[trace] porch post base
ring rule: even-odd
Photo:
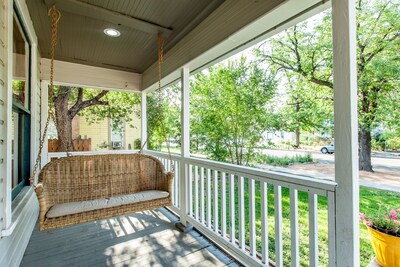
[[[191,224],[187,222],[186,225],[182,224],[181,222],[177,222],[176,224],[175,222],[175,225],[178,229],[179,230],[184,233],[186,233],[192,230],[193,230],[193,225],[191,225]]]

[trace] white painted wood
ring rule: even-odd
[[[213,190],[213,207],[214,211],[213,222],[214,230],[217,234],[219,232],[219,228],[218,225],[219,221],[218,214],[218,200],[219,202],[218,193],[218,171],[216,170],[214,170],[214,176],[213,183],[214,181]]]
[[[310,267],[317,267],[318,265],[318,198],[315,194],[309,193],[308,196],[308,205],[309,213],[308,211],[309,223],[309,239],[310,259]]]
[[[181,196],[179,192],[180,184],[179,186],[180,180],[180,165],[184,163],[178,162],[180,161],[175,161],[174,164],[175,170],[174,187],[175,201],[174,205],[179,208],[180,208],[180,198]]]
[[[245,177],[250,176],[254,179],[274,184],[280,185],[284,187],[288,187],[293,184],[296,185],[296,189],[300,191],[312,191],[320,195],[326,195],[326,191],[336,191],[336,182],[332,181],[297,175],[275,171],[260,170],[260,169],[219,162],[209,160],[190,157],[185,159],[188,163],[195,165],[203,166],[209,168],[236,174],[241,175]],[[161,153],[152,151],[151,153],[155,155],[166,155]]]
[[[188,193],[187,191],[188,197],[189,212],[189,216],[193,216],[193,202],[194,204],[193,197],[193,177],[193,165],[188,164],[188,172],[189,170],[188,179]]]
[[[0,266],[18,267],[24,254],[25,249],[28,244],[31,234],[36,222],[39,212],[37,200],[32,188],[26,186],[13,202],[13,214],[15,225],[14,231],[10,232],[8,236],[4,236],[0,238]]]
[[[260,182],[260,186],[261,206],[261,240],[262,252],[261,250],[262,256],[262,262],[265,264],[269,262],[269,255],[268,234],[268,194],[267,189],[268,191],[268,184],[264,182]]]
[[[9,128],[11,124],[9,121],[10,115],[9,106],[8,102],[9,100],[8,96],[9,92],[8,88],[5,83],[7,77],[7,69],[5,63],[7,59],[5,46],[0,45],[0,61],[1,59],[0,68],[0,126],[0,137],[3,141],[3,143],[0,147],[0,230],[8,228],[7,227],[6,217],[7,209],[5,205],[4,199],[7,195],[7,189],[10,184],[9,180],[11,176],[11,173],[8,167],[7,163],[7,159],[8,147],[11,146],[10,141],[10,132]],[[4,9],[0,9],[0,13],[1,21],[4,21],[4,31],[0,31],[0,40],[6,40],[9,35],[7,29],[8,29],[7,24],[7,15],[9,3],[11,3],[11,7],[13,3],[9,1],[4,4]]]
[[[32,72],[31,79],[31,126],[30,133],[31,137],[30,152],[30,158],[32,159],[30,163],[30,174],[32,174],[36,159],[36,152],[38,149],[39,140],[40,128],[37,121],[40,121],[40,108],[38,105],[38,98],[40,95],[40,87],[37,86],[39,82],[38,78],[38,53],[36,44],[31,44],[31,74]],[[37,181],[37,174],[34,179]]]
[[[141,95],[141,144],[144,150],[147,150],[147,143],[145,144],[148,135],[147,130],[147,94],[144,92],[142,92]]]
[[[181,84],[182,88],[181,103],[182,107],[181,108],[182,136],[181,149],[181,153],[183,157],[190,157],[190,101],[189,103],[190,97],[190,88],[189,84],[190,74],[188,68],[182,68],[181,73]]]
[[[358,160],[358,145],[357,94],[356,39],[356,11],[355,2],[351,0],[332,0],[333,55],[334,113],[335,126],[334,124],[335,140],[335,178],[338,185],[336,199],[336,244],[337,248],[336,253],[341,256],[337,258],[337,266],[343,267],[360,265],[359,253],[360,249],[359,240],[359,183]]]
[[[204,173],[205,171],[203,167],[200,167],[200,222],[204,224],[205,222],[205,202],[204,185],[205,182],[204,177]]]
[[[41,114],[40,125],[41,123],[40,132],[40,136],[43,136],[44,132],[44,130],[48,115],[48,107],[49,109],[48,100],[48,90],[49,82],[47,81],[41,81]],[[49,159],[50,156],[48,152],[48,139],[46,134],[45,139],[43,146],[41,160],[41,167],[46,166],[44,165],[51,161]],[[65,156],[65,153],[61,153],[64,154]]]
[[[336,220],[335,216],[336,206],[335,192],[328,192],[328,246],[329,262],[329,266],[336,266],[337,262],[336,261]]]
[[[275,252],[276,258],[275,262],[277,267],[283,267],[283,246],[282,231],[283,233],[282,226],[283,222],[282,213],[282,190],[281,186],[274,186],[274,202],[275,224]]]
[[[194,194],[195,192],[194,201],[195,201],[194,203],[195,207],[194,211],[195,217],[197,220],[201,220],[199,218],[199,173],[199,169],[197,165],[193,168],[195,168],[195,181]]]
[[[245,210],[244,201],[244,178],[243,176],[239,176],[238,192],[239,216],[239,247],[244,250],[245,248],[245,213],[244,208]]]
[[[141,87],[141,81],[142,75],[137,73],[115,70],[68,62],[56,60],[54,62],[54,83],[59,84],[77,86],[82,86],[101,89],[128,91],[140,91]],[[41,62],[41,68],[42,80],[50,81],[50,60],[42,57]]]
[[[232,174],[230,174],[229,188],[229,197],[230,203],[229,207],[230,211],[230,240],[234,245],[236,241],[235,232],[235,188],[235,176]]]
[[[6,229],[10,227],[12,223],[12,183],[11,179],[12,175],[12,143],[11,139],[12,121],[12,96],[13,52],[13,1],[5,0],[4,3],[4,8],[1,12],[5,12],[4,19],[6,38],[4,42],[5,44],[3,49],[4,53],[4,69],[6,73],[4,75],[4,88],[6,91],[4,95],[5,97],[5,104],[6,114],[5,122],[6,127],[5,144],[3,144],[6,148],[6,152],[0,160],[0,164],[4,164],[6,172],[3,194],[0,197],[0,205],[2,201],[4,213],[3,229]]]
[[[189,107],[190,103],[189,102],[190,91],[189,84],[189,68],[181,68],[181,100],[182,98],[181,105],[181,154],[182,160],[187,157],[190,157],[190,124],[189,117],[190,119]],[[180,215],[180,218],[183,225],[186,225],[186,217],[190,212],[192,203],[191,198],[192,193],[191,190],[191,183],[188,170],[189,165],[181,162],[181,168],[180,191],[179,191],[181,203],[180,208],[182,211]]]
[[[299,236],[298,215],[298,192],[296,189],[290,188],[290,221],[291,243],[291,266],[296,267],[298,267],[300,262],[299,245]]]
[[[250,248],[250,255],[256,257],[256,223],[255,212],[256,214],[255,207],[255,180],[250,178],[249,179],[249,186],[248,184],[249,190],[249,226],[250,234],[249,232]]]
[[[223,238],[226,238],[226,217],[227,213],[226,204],[226,173],[224,172],[222,172],[221,181],[221,234]]]
[[[209,169],[207,169],[207,185],[206,189],[207,201],[207,205],[206,210],[207,214],[206,218],[207,220],[207,227],[211,228],[211,170]]]

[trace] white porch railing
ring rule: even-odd
[[[173,188],[173,205],[170,209],[181,216],[185,216],[185,220],[218,245],[246,265],[259,266],[267,266],[272,259],[277,266],[283,266],[285,257],[290,257],[291,266],[300,266],[300,261],[310,266],[318,266],[320,257],[328,252],[329,260],[325,264],[336,267],[335,212],[335,194],[336,186],[335,182],[300,176],[239,166],[190,157],[186,158],[178,155],[172,155],[172,164],[175,164],[175,176]],[[172,169],[168,154],[152,151],[145,152],[157,157],[162,161],[167,170]],[[321,231],[318,227],[318,221],[328,225],[328,232]],[[179,193],[179,184],[185,182],[187,190],[186,194]],[[63,157],[66,153],[49,153],[49,158]],[[299,239],[301,231],[309,235],[306,242]],[[103,153],[135,153],[135,151],[107,151]],[[309,259],[301,259],[301,251],[308,251]],[[327,209],[320,209],[318,202],[327,202]],[[180,174],[181,164],[184,164],[185,175]],[[186,212],[180,207],[180,203],[189,207]],[[90,154],[88,152],[75,152],[74,155]],[[284,234],[284,229],[289,229],[290,236]],[[321,240],[328,240],[326,247],[322,244]],[[100,154],[104,152],[91,152],[91,154]],[[179,199],[183,195],[187,199]],[[303,246],[309,247],[304,250]]]

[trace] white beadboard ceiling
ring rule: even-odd
[[[165,38],[165,53],[169,50],[225,1],[223,0],[119,0],[29,0],[27,3],[39,42],[40,51],[43,58],[49,58],[51,34],[50,29],[50,20],[47,14],[48,7],[52,6],[54,2],[56,6],[61,12],[62,16],[58,28],[58,41],[55,54],[57,60],[138,73],[142,73],[157,60],[157,33],[161,32]],[[121,32],[121,36],[117,38],[108,37],[103,32],[104,28],[115,28]]]

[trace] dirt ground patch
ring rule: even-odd
[[[304,174],[308,173],[309,174],[318,176],[325,175],[333,179],[335,171],[333,164],[321,163],[307,163],[305,164],[294,164],[289,166],[288,168],[297,172],[300,172]],[[393,186],[400,187],[400,173],[380,171],[376,171],[372,173],[370,172],[360,171],[360,179],[366,181],[375,183],[384,184],[388,186]]]

